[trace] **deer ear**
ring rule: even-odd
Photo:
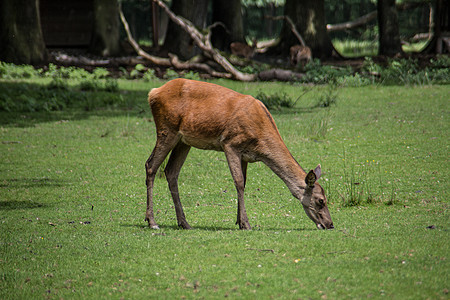
[[[321,176],[321,166],[320,164],[314,169],[314,173],[316,176],[316,180],[318,180]]]
[[[308,187],[313,188],[314,186],[314,184],[317,179],[315,172],[312,170],[306,175],[305,179],[305,183],[306,183]]]

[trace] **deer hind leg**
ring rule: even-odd
[[[165,134],[163,135],[158,135],[157,141],[155,146],[150,156],[145,164],[146,170],[147,201],[147,204],[145,221],[148,221],[149,227],[156,229],[160,229],[154,219],[153,204],[153,192],[154,180],[157,172],[160,166],[168,154],[178,142],[179,138],[176,134]]]
[[[178,178],[181,168],[185,161],[191,147],[187,145],[180,141],[175,147],[172,151],[169,160],[165,169],[165,173],[174,204],[175,209],[177,218],[178,225],[184,229],[191,229],[191,227],[186,220],[185,216],[180,199],[179,195],[178,184]]]
[[[225,154],[227,159],[231,174],[233,178],[236,187],[238,198],[238,209],[237,220],[236,224],[238,224],[240,229],[251,229],[248,219],[245,207],[244,197],[244,193],[246,180],[246,176],[247,162],[242,162],[240,155],[231,149],[227,150],[225,148]]]

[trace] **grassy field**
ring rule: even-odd
[[[281,181],[261,163],[249,164],[246,205],[253,231],[240,231],[235,224],[237,206],[235,189],[223,153],[192,150],[180,175],[180,192],[187,219],[194,230],[186,231],[177,228],[175,214],[165,178],[155,180],[155,211],[160,230],[150,230],[144,221],[146,192],[144,164],[155,144],[155,130],[145,98],[148,90],[164,82],[118,81],[123,98],[132,109],[79,110],[45,113],[0,113],[0,299],[70,298],[77,299],[175,299],[179,298],[310,299],[359,299],[363,298],[420,299],[449,299],[449,240],[449,104],[450,86],[372,86],[337,89],[337,104],[323,109],[315,104],[331,93],[328,86],[317,86],[298,100],[294,108],[271,111],[281,134],[293,155],[306,170],[320,163],[324,173],[320,179],[328,195],[330,212],[336,229],[319,232]],[[306,87],[276,83],[240,83],[218,79],[217,83],[247,94],[282,91],[295,99]]]

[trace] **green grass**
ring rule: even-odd
[[[157,177],[155,184],[155,213],[161,230],[150,230],[145,223],[145,177],[144,164],[155,143],[155,127],[145,99],[148,91],[164,82],[119,81],[119,91],[130,109],[107,108],[88,111],[75,109],[54,112],[0,113],[0,299],[74,298],[79,299],[158,299],[197,298],[358,299],[362,298],[425,299],[448,299],[449,242],[448,181],[449,86],[371,86],[339,89],[336,104],[323,109],[315,105],[327,91],[327,86],[318,86],[297,101],[296,108],[275,110],[273,115],[287,146],[305,169],[312,169],[320,162],[324,173],[321,180],[329,199],[329,206],[336,230],[318,231],[281,181],[266,167],[259,163],[249,165],[245,204],[253,231],[240,231],[235,224],[237,204],[235,190],[223,153],[192,150],[180,175],[180,192],[187,219],[195,229],[188,231],[178,230],[172,201],[165,180]],[[244,83],[219,80],[214,81],[246,94],[283,92],[294,99],[304,91],[302,86],[276,83]],[[361,201],[352,206],[351,198]]]
[[[345,57],[357,57],[374,56],[378,54],[378,49],[379,45],[378,40],[345,40],[333,39],[333,45],[338,52]],[[402,46],[403,51],[407,53],[413,53],[422,51],[429,41],[420,41],[413,43],[409,43]]]

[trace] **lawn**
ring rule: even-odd
[[[335,230],[318,231],[282,181],[261,163],[249,164],[246,194],[246,208],[253,231],[242,231],[235,225],[237,204],[235,189],[223,153],[192,149],[180,176],[180,192],[187,219],[194,230],[178,230],[173,205],[165,179],[159,176],[155,182],[155,211],[160,230],[149,229],[144,221],[146,196],[144,164],[155,144],[155,127],[145,99],[148,90],[164,83],[119,80],[119,89],[129,108],[69,109],[57,112],[0,113],[0,299],[7,299],[141,299],[218,298],[271,299],[357,299],[364,298],[421,299],[448,299],[450,260],[448,196],[449,184],[449,85],[421,86],[377,86],[337,88],[335,105],[324,108],[315,104],[330,93],[329,86],[316,86],[298,100],[295,107],[271,110],[278,128],[292,154],[306,170],[320,163],[324,172],[320,180],[327,194]],[[282,92],[295,99],[306,90],[305,86],[277,83],[241,83],[224,80],[213,81],[246,94]]]

